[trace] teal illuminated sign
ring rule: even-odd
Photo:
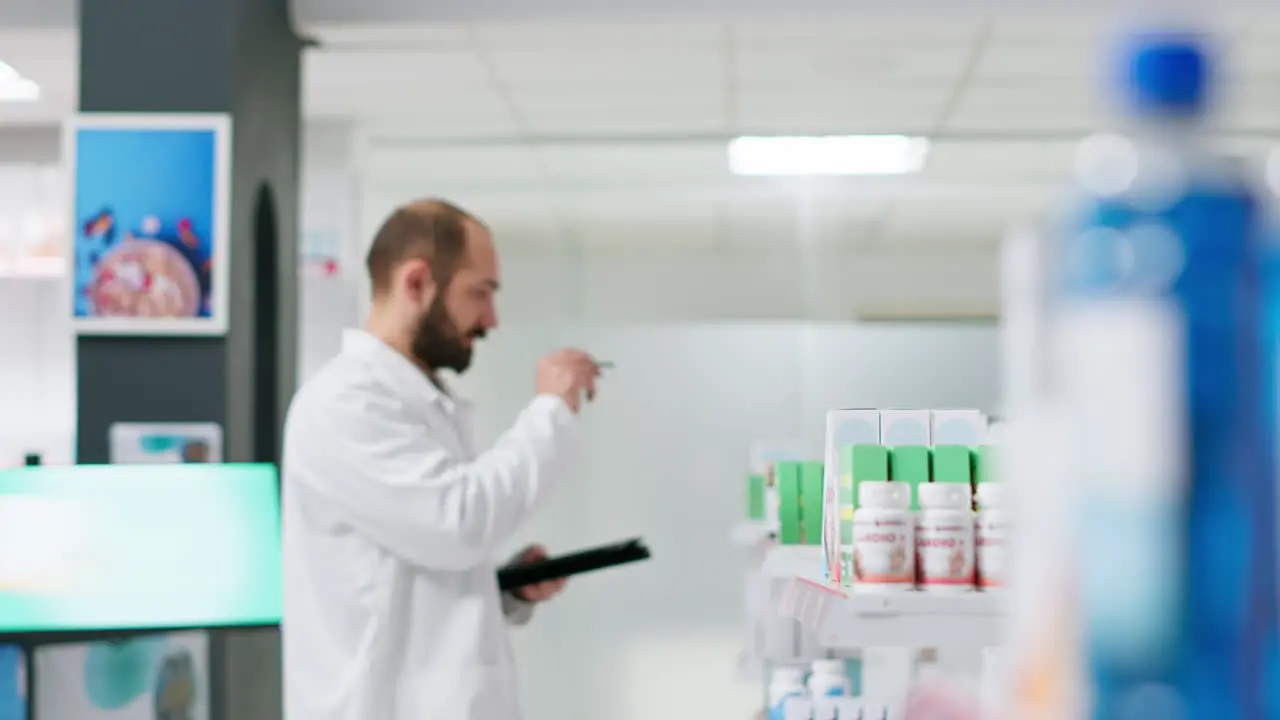
[[[0,634],[135,629],[265,625],[279,623],[282,604],[281,549],[278,482],[275,466],[247,464],[186,464],[178,465],[94,465],[0,470]]]

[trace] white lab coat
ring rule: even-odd
[[[518,720],[516,682],[504,615],[522,614],[498,593],[492,554],[540,504],[569,459],[575,416],[560,398],[545,395],[533,400],[491,450],[476,456],[467,405],[438,390],[412,362],[364,331],[346,331],[341,353],[298,391],[286,420],[283,471],[284,599],[283,634],[286,720]]]

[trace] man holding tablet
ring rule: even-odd
[[[489,230],[471,215],[441,200],[415,201],[395,211],[379,229],[366,259],[374,293],[366,329],[346,332],[341,353],[297,392],[286,421],[283,471],[285,608],[283,627],[286,717],[290,720],[517,720],[516,683],[506,624],[527,621],[533,603],[553,597],[563,586],[562,579],[500,593],[492,556],[541,503],[569,463],[577,415],[584,398],[593,399],[600,368],[586,352],[561,349],[536,364],[534,397],[493,447],[480,453],[473,445],[467,403],[451,395],[438,373],[466,371],[475,342],[497,325],[494,297],[499,285],[498,261]],[[540,560],[546,553],[534,546],[521,555],[520,561]]]

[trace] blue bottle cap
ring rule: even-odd
[[[1193,116],[1199,114],[1207,103],[1210,77],[1208,52],[1199,38],[1190,34],[1142,34],[1132,39],[1126,54],[1125,69],[1125,93],[1133,110],[1142,115],[1181,116]]]

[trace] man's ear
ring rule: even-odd
[[[405,262],[401,268],[400,279],[406,293],[411,300],[425,304],[433,298],[435,290],[435,284],[429,262],[424,259],[414,259]]]

